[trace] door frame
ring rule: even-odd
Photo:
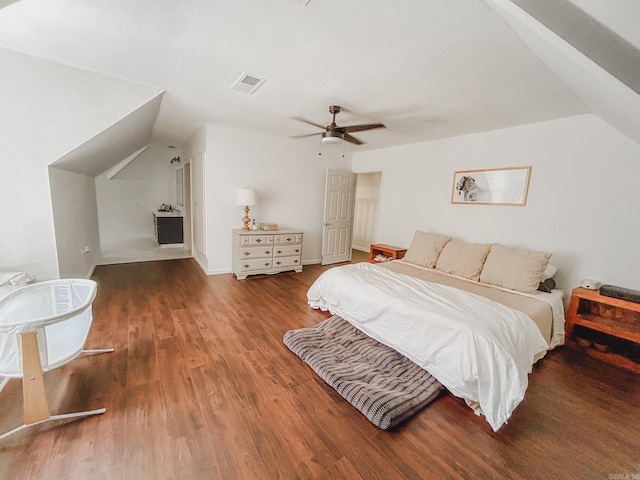
[[[375,234],[375,238],[373,239],[373,243],[378,243],[380,235],[380,230],[382,215],[382,208],[383,192],[384,184],[385,168],[383,167],[370,169],[354,171],[356,178],[356,183],[355,187],[357,192],[358,184],[357,180],[359,174],[376,173],[381,173],[380,182],[380,187],[378,195],[377,224]],[[352,223],[352,241],[353,239],[353,223],[355,220],[355,208]],[[355,194],[354,196],[354,207],[355,205]],[[357,249],[361,251],[363,250]],[[352,247],[353,250],[353,244]]]

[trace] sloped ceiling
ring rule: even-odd
[[[94,177],[110,168],[116,163],[148,144],[150,140],[152,128],[158,113],[162,97],[162,92],[155,97],[120,120],[66,154],[50,165],[54,167]]]
[[[0,0],[0,9],[5,7],[13,3],[15,3],[19,0]]]
[[[640,23],[640,7],[627,9],[628,14],[622,19],[606,16],[608,10],[594,10],[595,3],[584,0],[572,0],[585,8],[590,9],[601,18],[605,14],[604,21],[608,21],[610,26],[598,21],[569,0],[513,0],[513,3],[520,7],[587,57],[637,93],[640,93]],[[636,29],[628,28],[632,23]]]
[[[0,10],[0,46],[84,69],[146,84],[165,91],[150,141],[177,145],[185,141],[200,124],[210,122],[288,137],[320,132],[316,127],[294,120],[298,116],[320,125],[331,123],[328,106],[335,103],[346,108],[336,119],[340,125],[381,122],[389,128],[356,134],[366,144],[353,149],[371,149],[497,129],[591,112],[590,92],[578,91],[546,56],[535,50],[523,30],[521,16],[506,14],[496,0],[405,0],[401,3],[384,0],[311,0],[306,7],[292,0],[259,0],[227,1],[193,0],[173,1],[23,0]],[[590,15],[608,16],[608,28],[631,10],[638,12],[636,0],[622,0],[614,6],[604,0],[573,0]],[[229,89],[243,71],[268,79],[251,97]],[[298,141],[318,141],[317,136]]]
[[[575,3],[584,3],[593,8],[593,0],[573,0],[569,2],[562,0],[547,1],[515,0],[532,13],[536,19],[507,0],[492,0],[505,19],[546,65],[569,86],[591,111],[640,144],[640,77],[640,35],[637,31],[625,28],[630,22],[640,26],[640,4],[636,3],[635,8],[628,8],[626,19],[615,20],[612,16],[606,17],[607,25],[598,22],[577,10]],[[557,34],[549,31],[545,25],[552,25]],[[626,0],[621,0],[618,6],[625,5]],[[615,28],[623,34],[618,34],[611,29]]]

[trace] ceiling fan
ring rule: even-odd
[[[298,117],[293,118],[299,121],[312,125],[325,130],[326,131],[320,133],[322,143],[338,144],[342,139],[356,145],[360,145],[366,143],[349,134],[350,133],[386,127],[382,123],[354,125],[342,127],[337,125],[335,121],[335,115],[341,112],[341,107],[336,105],[331,105],[329,108],[329,112],[334,116],[331,124],[325,127]],[[318,135],[318,133],[310,134],[298,136],[297,138],[305,137],[314,135]]]

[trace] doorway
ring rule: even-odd
[[[378,238],[381,197],[382,171],[375,172],[365,172],[356,174],[356,183],[352,247],[353,249],[369,253],[370,245],[376,243]]]

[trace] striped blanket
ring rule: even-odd
[[[338,316],[334,316],[313,327],[287,331],[284,336],[284,344],[304,361],[326,382],[373,423],[380,428],[386,430],[393,427],[418,411],[435,399],[443,388],[441,384],[427,372],[394,350],[369,337]]]

